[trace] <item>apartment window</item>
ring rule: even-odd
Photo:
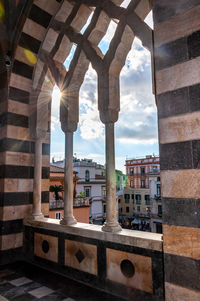
[[[146,205],[150,205],[150,195],[145,195],[145,203]]]
[[[129,213],[129,207],[126,207],[126,213]]]
[[[158,215],[162,215],[162,205],[158,205]]]
[[[136,194],[136,204],[141,204],[141,195],[140,194]]]
[[[57,219],[61,219],[61,212],[56,212],[55,215],[56,220]]]
[[[160,182],[160,177],[157,177],[157,182]]]
[[[157,172],[158,171],[157,166],[153,166],[153,172]]]
[[[157,184],[157,196],[160,196],[161,191],[160,188],[160,184]]]
[[[145,168],[143,168],[145,167],[141,168],[141,175],[145,175]]]
[[[141,180],[141,188],[145,188],[145,180]]]
[[[120,208],[120,212],[122,213],[123,212],[123,208]]]
[[[134,203],[135,198],[133,193],[132,195],[132,202]]]
[[[129,203],[130,197],[130,195],[128,194],[124,194],[125,203]]]
[[[103,185],[101,189],[102,191],[102,197],[106,197],[106,187],[104,186]]]
[[[140,206],[137,206],[137,211],[140,212]]]
[[[133,176],[133,168],[131,168],[130,171],[130,176]]]
[[[130,187],[134,188],[132,187],[134,187],[134,183],[132,179],[130,182]]]
[[[90,174],[89,170],[86,170],[85,173],[85,181],[88,182],[90,181]]]
[[[84,187],[85,196],[88,197],[90,197],[91,193],[91,187]]]

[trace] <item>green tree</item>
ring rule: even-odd
[[[49,191],[52,192],[54,192],[54,196],[57,204],[58,199],[59,200],[63,198],[59,196],[59,192],[62,192],[63,190],[63,186],[61,185],[52,185],[49,187]]]

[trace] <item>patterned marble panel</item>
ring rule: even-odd
[[[106,249],[107,267],[107,279],[131,287],[150,293],[152,293],[152,259],[149,257],[139,255],[117,250],[111,249]]]
[[[54,262],[58,262],[58,238],[52,236],[36,233],[34,235],[34,255]]]
[[[69,240],[65,240],[65,265],[69,266],[82,271],[92,274],[97,275],[97,247],[94,245],[92,245],[85,243]]]

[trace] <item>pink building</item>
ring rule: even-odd
[[[130,187],[138,189],[141,188],[149,188],[149,176],[153,173],[160,173],[160,160],[159,156],[153,156],[149,155],[144,158],[135,159],[130,159],[126,160],[126,165],[125,163],[126,169],[126,173],[128,177]]]

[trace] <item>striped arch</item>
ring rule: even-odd
[[[75,1],[67,0],[62,1],[56,0],[37,0],[33,1],[27,1],[27,5],[24,10],[25,15],[22,19],[19,37],[16,43],[12,68],[9,80],[8,96],[1,109],[1,114],[4,113],[2,130],[0,140],[1,145],[0,160],[2,175],[0,182],[1,186],[0,221],[3,230],[0,234],[0,248],[4,253],[9,249],[15,253],[20,252],[22,245],[23,218],[31,213],[33,198],[34,148],[37,130],[48,131],[43,141],[42,155],[42,213],[47,216],[49,196],[50,134],[49,130],[51,99],[51,91],[56,83],[64,92],[65,98],[63,103],[69,105],[69,98],[73,113],[71,117],[73,122],[78,122],[79,91],[90,62],[99,74],[103,67],[114,76],[114,82],[111,81],[109,89],[111,89],[122,68],[135,36],[141,38],[143,45],[152,51],[152,31],[143,21],[151,9],[150,0],[133,0],[128,12],[120,6],[122,0],[110,0],[104,1],[90,0]],[[117,32],[105,57],[97,46],[107,31],[109,24],[112,19],[123,25],[123,33],[118,39]],[[68,71],[64,68],[64,63],[71,50],[73,44],[77,45],[76,50]],[[91,12],[93,15],[91,21],[84,33],[80,35],[80,31],[86,23]],[[6,245],[7,237],[12,237],[10,245]],[[113,107],[119,111],[119,103]],[[61,121],[65,119],[61,109]],[[99,96],[99,110],[102,106]]]

